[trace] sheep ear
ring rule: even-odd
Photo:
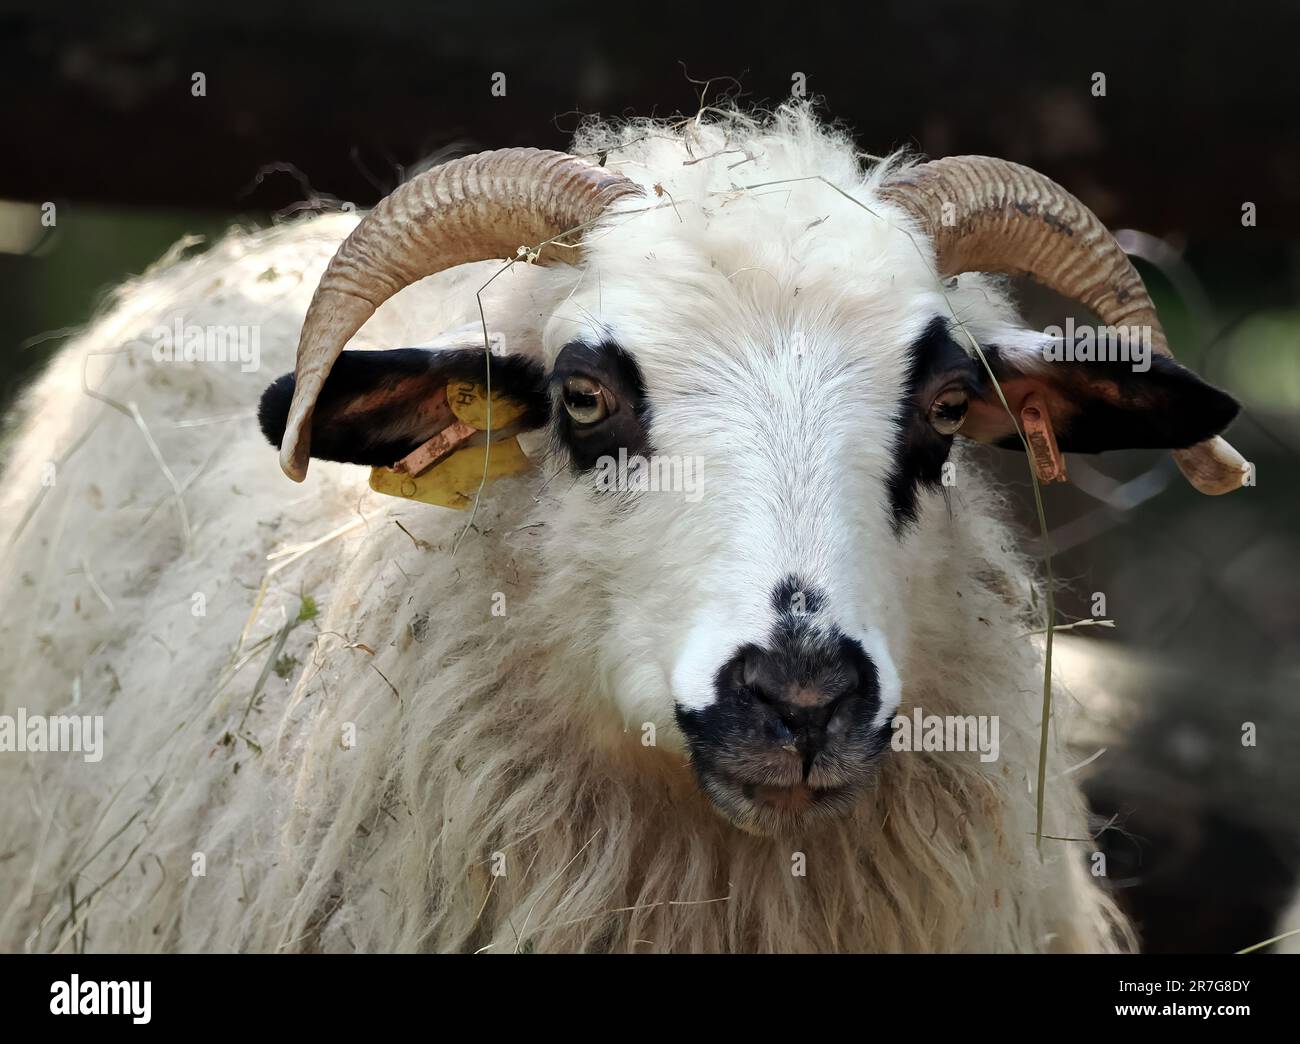
[[[315,458],[380,467],[396,464],[459,419],[457,399],[468,401],[489,379],[483,349],[436,350],[407,348],[382,351],[344,351],[334,363],[315,408],[312,421],[311,455]],[[548,421],[549,407],[544,371],[537,362],[518,356],[489,356],[494,406],[501,403],[494,428],[503,429],[508,421],[511,432],[541,427]],[[267,439],[278,448],[282,441],[294,385],[294,374],[286,374],[271,384],[262,395],[258,420]]]
[[[978,364],[981,389],[971,401],[961,432],[974,440],[1012,448],[1023,447],[1007,410],[1008,405],[1029,438],[1035,458],[1056,456],[1059,466],[1059,452],[1095,453],[1128,448],[1182,449],[1219,435],[1236,416],[1240,405],[1230,396],[1207,383],[1168,356],[1135,347],[1127,361],[1087,361],[1066,358],[1059,341],[1040,334],[1026,332],[1017,338],[981,347],[1006,401],[1005,407],[982,362]],[[1039,468],[1041,477],[1064,477],[1054,476],[1045,464]]]

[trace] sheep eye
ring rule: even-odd
[[[946,436],[951,436],[959,430],[966,416],[969,403],[968,393],[960,388],[951,388],[939,394],[930,407],[929,416],[930,423],[937,432]]]
[[[583,376],[570,376],[563,381],[562,396],[566,410],[574,422],[581,425],[592,425],[602,420],[610,414],[610,395],[600,383]]]

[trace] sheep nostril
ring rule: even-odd
[[[835,699],[827,708],[825,718],[822,724],[822,729],[828,737],[841,736],[847,729],[853,715],[853,705],[856,695],[852,693],[846,693]]]
[[[768,722],[768,732],[772,741],[783,749],[796,749],[796,734],[787,721],[775,715],[770,715]]]

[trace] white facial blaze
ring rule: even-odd
[[[740,646],[762,636],[761,626],[750,620],[730,618],[720,602],[704,607],[688,630],[684,646],[672,668],[672,695],[676,705],[684,710],[697,711],[705,709],[716,700],[714,680],[719,669]]]
[[[674,730],[674,709],[699,711],[714,703],[717,672],[747,643],[768,649],[780,616],[772,596],[787,580],[807,585],[820,603],[809,623],[824,635],[834,630],[859,642],[876,667],[880,701],[876,724],[886,723],[900,704],[909,629],[908,572],[916,562],[894,527],[889,482],[897,461],[898,419],[916,340],[936,316],[950,314],[924,251],[899,214],[852,174],[837,146],[811,140],[808,155],[756,156],[747,179],[796,179],[781,191],[737,193],[722,163],[681,164],[677,143],[645,144],[645,160],[675,204],[614,215],[588,240],[585,267],[571,295],[550,313],[543,335],[547,364],[574,341],[616,345],[634,359],[643,384],[650,453],[699,461],[702,480],[691,492],[652,490],[626,496],[594,494],[590,481],[547,490],[561,501],[552,530],[556,550],[581,561],[602,588],[592,600],[593,626],[605,635],[596,652],[607,696],[633,725],[647,719]],[[995,322],[978,277],[951,296],[975,329]],[[796,180],[839,170],[844,189],[862,200],[869,211],[818,181]],[[649,182],[646,199],[664,200]],[[636,179],[645,172],[634,165],[623,172]]]
[[[880,629],[872,628],[858,638],[876,668],[880,705],[872,723],[874,728],[880,728],[894,716],[900,704],[902,683],[883,633]]]
[[[649,720],[647,672],[637,665],[639,656],[651,657],[668,680],[666,705],[657,708],[656,723],[672,727],[672,707],[699,712],[715,702],[718,671],[746,644],[769,649],[782,619],[806,615],[808,629],[828,639],[835,631],[859,642],[876,667],[881,703],[876,724],[887,721],[899,704],[901,686],[884,628],[896,611],[899,554],[886,481],[894,466],[895,421],[913,329],[905,325],[897,343],[875,358],[851,350],[866,336],[823,319],[821,328],[802,330],[800,354],[790,355],[763,338],[768,323],[727,321],[732,333],[709,346],[696,342],[680,355],[665,353],[666,328],[628,321],[629,310],[610,320],[606,335],[621,345],[650,343],[651,349],[631,350],[644,376],[655,451],[700,458],[707,480],[695,496],[647,491],[614,511],[615,499],[584,496],[571,515],[589,535],[581,551],[640,597],[621,599],[609,622],[611,647],[622,654],[610,673],[612,694],[626,721]],[[692,363],[712,363],[712,385],[694,393],[674,390]],[[703,297],[698,303],[707,312],[718,302]],[[749,292],[751,307],[762,298]]]

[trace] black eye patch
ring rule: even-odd
[[[621,447],[629,454],[651,455],[649,439],[650,409],[645,397],[642,374],[633,357],[614,342],[595,344],[575,341],[565,346],[558,355],[549,381],[553,402],[554,438],[568,450],[576,471],[593,469],[600,457],[616,455]],[[571,377],[582,377],[600,384],[605,390],[611,411],[601,420],[591,424],[579,424],[570,415],[563,401],[564,382]]]
[[[899,534],[917,519],[917,500],[920,489],[939,488],[943,466],[949,455],[953,436],[945,436],[936,431],[928,416],[930,405],[939,393],[949,387],[960,387],[974,397],[981,386],[979,366],[951,335],[948,325],[942,318],[936,316],[911,346],[911,362],[898,416],[899,432],[889,487],[894,530]]]

